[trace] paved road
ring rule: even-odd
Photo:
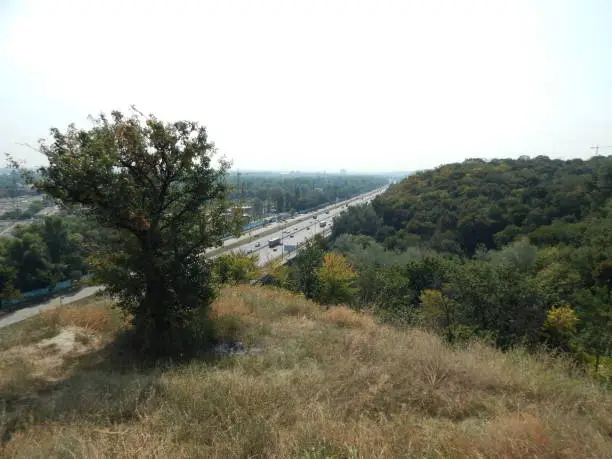
[[[238,242],[242,242],[246,245],[259,239],[266,242],[275,237],[273,234],[268,234],[271,230],[276,229],[281,231],[313,218],[314,215],[324,215],[327,210],[331,213],[335,210],[344,210],[347,205],[360,204],[369,201],[386,190],[387,186],[385,186],[367,193],[357,196],[352,199],[329,205],[322,209],[304,214],[300,214],[288,219],[284,222],[276,223],[255,229],[243,234],[237,238],[230,238],[225,240],[222,247],[218,248],[208,248],[205,253],[214,253],[213,258],[218,255],[218,251],[223,251],[223,247],[233,245]],[[258,238],[262,233],[266,233],[265,238]]]
[[[17,310],[4,316],[0,317],[0,328],[19,322],[46,310],[54,308],[58,306],[68,304],[93,295],[102,289],[100,286],[94,286],[92,287],[86,287],[72,295],[65,295],[61,297],[54,298],[44,303]]]
[[[319,211],[308,214],[303,221],[297,222],[287,221],[277,226],[277,231],[264,237],[253,236],[250,241],[246,240],[244,244],[231,251],[235,252],[256,253],[259,257],[259,264],[262,266],[271,261],[287,254],[289,250],[303,243],[308,239],[318,234],[329,234],[333,225],[333,218],[337,216],[349,206],[368,202],[381,193],[385,192],[382,188],[337,205],[330,206]],[[281,245],[273,248],[268,247],[268,241],[276,238],[281,238]],[[320,226],[323,221],[325,226]]]
[[[232,238],[225,241],[223,245],[229,245],[239,241],[244,242],[240,247],[232,250],[232,252],[242,251],[246,252],[250,250],[259,255],[259,264],[263,265],[286,254],[284,248],[302,243],[307,239],[321,233],[329,234],[333,222],[333,218],[345,210],[347,206],[361,204],[371,201],[375,197],[385,191],[386,187],[355,197],[350,200],[328,206],[318,211],[300,215],[286,221],[254,230],[238,238]],[[43,311],[67,304],[95,294],[100,290],[100,286],[85,288],[71,296],[64,296],[60,302],[60,298],[55,298],[42,304],[21,309],[0,318],[0,328],[26,319]],[[268,240],[276,238],[281,236],[283,245],[275,248],[268,248]],[[272,234],[260,235],[274,228],[278,230]],[[326,222],[325,227],[320,226],[322,220]],[[312,218],[316,215],[316,219]]]

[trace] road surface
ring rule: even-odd
[[[102,289],[100,286],[93,286],[91,287],[86,287],[73,294],[69,294],[54,298],[44,303],[17,310],[0,317],[0,328],[19,322],[46,310],[52,309],[58,306],[68,304],[93,295]]]
[[[230,238],[225,240],[222,247],[211,248],[207,249],[205,253],[212,254],[212,258],[228,250],[223,250],[231,245],[231,250],[240,249],[243,244],[238,247],[232,247],[239,243],[243,243],[246,245],[258,239],[258,237],[265,233],[265,241],[274,237],[274,235],[269,233],[275,229],[280,231],[309,220],[315,215],[323,214],[327,211],[331,213],[335,210],[344,210],[347,205],[360,204],[369,201],[386,190],[387,186],[377,189],[350,199],[329,205],[322,209],[308,213],[296,215],[283,222],[275,223],[251,230],[236,238]]]
[[[321,210],[305,215],[297,222],[288,220],[276,226],[277,231],[264,237],[251,236],[250,242],[247,238],[241,246],[232,250],[232,252],[255,253],[259,258],[259,265],[262,266],[271,261],[281,257],[317,234],[329,235],[333,223],[333,218],[337,216],[349,206],[369,202],[386,189],[382,188],[369,193],[364,194],[345,202],[327,207]],[[273,248],[268,247],[268,241],[276,238],[281,238],[281,245]],[[325,226],[321,228],[321,222],[325,222]]]
[[[348,206],[362,204],[370,201],[385,191],[386,186],[343,202],[333,204],[322,209],[308,214],[303,214],[279,223],[256,229],[237,238],[232,238],[224,241],[224,247],[239,242],[243,243],[230,252],[248,252],[257,253],[259,257],[259,264],[263,265],[288,253],[291,247],[302,243],[314,235],[323,233],[328,235],[333,224],[333,217],[339,215]],[[0,317],[0,328],[22,321],[43,311],[67,304],[93,295],[102,289],[99,285],[85,288],[70,296],[59,297],[38,305],[23,308]],[[275,238],[280,236],[283,245],[273,248],[268,247],[268,240]],[[321,229],[320,222],[326,221],[325,227]],[[277,230],[271,234],[266,233],[272,230]],[[215,258],[219,254],[215,253],[211,258]],[[316,214],[317,218],[313,218]]]

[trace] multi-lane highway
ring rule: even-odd
[[[287,255],[316,234],[330,234],[333,223],[333,218],[345,210],[348,206],[362,204],[370,201],[386,190],[386,186],[378,189],[358,196],[346,201],[328,206],[317,211],[295,217],[274,225],[243,236],[230,242],[226,241],[224,245],[243,243],[233,248],[231,252],[240,252],[257,254],[261,266],[273,260]],[[280,245],[269,247],[269,241],[278,238],[282,239]]]

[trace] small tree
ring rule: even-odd
[[[317,270],[321,265],[323,259],[325,247],[325,241],[317,235],[313,238],[306,241],[304,246],[295,258],[289,271],[287,282],[288,286],[294,290],[301,292],[309,299],[315,299],[319,298],[320,284],[317,274]]]
[[[547,313],[546,319],[542,328],[544,337],[552,344],[565,350],[569,350],[569,341],[574,336],[579,319],[574,309],[569,304],[557,307],[552,307]]]
[[[439,290],[424,290],[420,297],[422,312],[425,322],[430,326],[444,329],[448,342],[452,342],[454,338],[453,327],[455,324],[455,309],[453,301],[445,295]]]
[[[216,258],[213,263],[215,276],[219,282],[233,284],[247,282],[260,276],[260,271],[257,265],[258,260],[258,256],[255,254],[248,255],[244,254],[227,254]]]
[[[343,255],[331,252],[325,255],[323,259],[323,264],[317,271],[317,275],[320,285],[318,299],[321,303],[326,304],[351,303],[357,290],[352,286],[357,276]]]
[[[586,351],[595,356],[595,373],[598,372],[601,357],[612,355],[612,292],[606,287],[595,287],[591,289],[585,289],[578,291],[575,298],[576,308],[580,319],[579,334],[579,340],[584,347]]]
[[[39,169],[39,176],[29,175],[28,180],[39,190],[68,205],[78,205],[102,225],[118,230],[122,237],[119,245],[98,254],[93,264],[96,274],[105,284],[109,293],[117,298],[120,306],[133,315],[135,331],[143,350],[157,356],[177,354],[190,350],[191,319],[211,302],[214,296],[210,264],[201,256],[206,248],[221,244],[221,237],[231,231],[232,219],[227,217],[226,186],[224,176],[230,164],[221,159],[217,168],[212,163],[215,146],[209,142],[206,129],[195,122],[183,121],[167,123],[135,111],[129,118],[118,112],[92,119],[93,127],[88,130],[80,130],[71,124],[64,133],[53,127],[50,142],[41,141],[40,149],[50,164]]]
[[[282,264],[281,259],[276,259],[278,260],[273,260],[267,264],[268,275],[274,280],[272,281],[278,285],[291,287],[288,285],[289,269],[286,265]]]

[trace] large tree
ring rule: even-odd
[[[94,269],[107,288],[108,293],[118,298],[119,305],[132,315],[134,330],[144,351],[157,355],[170,355],[184,352],[193,346],[193,316],[202,312],[213,299],[215,290],[211,282],[211,266],[202,255],[207,247],[220,245],[222,236],[232,230],[232,219],[227,218],[227,185],[224,177],[230,164],[220,157],[217,165],[213,165],[214,145],[209,141],[206,129],[195,122],[183,121],[168,123],[135,111],[127,117],[119,112],[92,118],[92,128],[81,131],[71,124],[65,132],[52,128],[50,141],[41,141],[39,150],[47,157],[49,165],[39,169],[39,174],[29,178],[36,188],[67,205],[76,206],[101,224],[119,231],[122,235],[121,242],[96,257]]]

